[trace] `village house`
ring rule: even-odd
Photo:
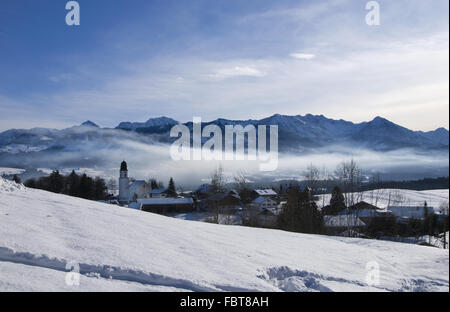
[[[269,197],[278,196],[277,192],[276,192],[272,189],[258,189],[253,191],[259,196],[267,196]]]
[[[256,223],[258,226],[265,227],[275,227],[277,223],[278,215],[277,211],[275,211],[272,209],[263,208],[262,210],[257,213],[256,218]]]
[[[278,201],[268,196],[259,196],[259,197],[252,201],[250,205],[259,211],[266,209],[274,211],[278,209]]]
[[[425,207],[424,205],[420,206],[389,206],[388,209],[390,211],[397,217],[405,219],[422,219],[424,218],[426,214]],[[432,213],[436,211],[433,207],[427,206],[428,213]]]
[[[332,235],[338,235],[343,232],[348,230],[352,230],[356,232],[360,229],[366,227],[366,224],[360,219],[354,215],[338,215],[337,216],[331,215],[325,215],[323,218],[325,227],[328,233]]]
[[[150,198],[166,198],[167,196],[168,190],[165,188],[160,188],[156,189],[152,189],[148,194]]]
[[[391,218],[395,217],[391,211],[385,209],[381,209],[375,206],[364,201],[361,201],[356,204],[351,206],[347,209],[345,209],[338,213],[338,215],[350,215],[350,214],[355,216],[365,223],[366,225],[370,225],[374,222],[379,222],[387,218]]]
[[[258,198],[259,197],[266,197],[273,198],[278,197],[278,193],[276,192],[272,189],[255,189],[257,190],[253,190],[252,194],[254,199]]]
[[[223,214],[231,214],[239,212],[242,208],[242,204],[241,199],[239,195],[235,190],[232,190],[228,192],[219,193],[211,195],[206,201],[208,206],[213,209],[218,211]]]
[[[193,192],[195,196],[199,199],[206,199],[211,193],[212,189],[212,185],[210,184],[202,184]]]

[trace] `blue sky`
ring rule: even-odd
[[[306,1],[216,0],[193,1],[111,0],[80,0],[81,26],[70,27],[65,24],[65,0],[3,0],[0,6],[0,130],[41,126],[60,128],[77,124],[89,118],[102,126],[114,127],[121,121],[140,121],[163,115],[182,121],[192,120],[192,116],[201,116],[205,121],[219,117],[236,119],[259,118],[278,113],[290,115],[312,113],[359,122],[380,115],[411,129],[431,130],[441,126],[448,128],[449,94],[449,21],[447,0],[420,1],[416,0],[378,1],[381,9],[381,26],[369,26],[365,23],[366,1],[356,0]]]

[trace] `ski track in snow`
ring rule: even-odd
[[[81,263],[79,266],[79,274],[92,278],[104,278],[110,280],[115,280],[138,283],[145,285],[173,287],[183,291],[202,292],[220,291],[241,292],[255,292],[259,290],[255,289],[249,289],[231,286],[219,285],[214,285],[214,287],[200,286],[188,280],[178,279],[156,274],[146,272],[107,265],[96,265]],[[70,262],[65,260],[55,258],[51,258],[46,255],[37,256],[27,252],[15,252],[11,249],[0,246],[0,262],[8,262],[49,269],[68,273],[69,271],[66,266]]]
[[[213,291],[221,290],[196,285],[190,281],[179,279],[179,280],[164,276],[150,273],[106,265],[95,265],[83,263],[79,265],[79,273],[87,277],[92,277],[119,280],[121,281],[134,282],[146,285],[165,286],[180,288],[182,290],[198,292]],[[27,252],[15,252],[11,249],[0,246],[0,261],[26,265],[50,269],[65,272],[69,272],[66,267],[69,261],[55,258],[50,258],[46,255],[37,256]]]
[[[288,267],[282,267],[269,268],[265,274],[257,276],[273,284],[278,288],[284,291],[291,292],[306,291],[333,292],[333,290],[326,286],[329,282],[347,285],[355,290],[360,289],[364,289],[368,285],[357,280],[352,280],[319,274],[302,270],[294,270]],[[402,287],[399,289],[390,289],[381,287],[374,285],[372,290],[381,291],[397,291],[420,292],[432,291],[444,287],[448,287],[448,282],[443,279],[432,280],[416,279],[406,279],[402,281]]]

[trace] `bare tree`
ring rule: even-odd
[[[439,209],[440,209],[440,213],[443,215],[449,215],[449,202],[447,201],[441,203]]]
[[[238,192],[240,191],[248,188],[248,178],[247,180],[245,173],[242,171],[240,171],[236,173],[233,178],[236,189]]]
[[[244,171],[238,171],[233,178],[234,179],[234,183],[236,190],[239,194],[241,198],[241,200],[244,204],[248,204],[252,197],[252,191],[250,187],[250,181],[247,177]]]
[[[117,184],[116,179],[111,179],[113,178],[109,179],[107,183],[107,187],[109,191],[117,190]]]
[[[330,179],[330,176],[328,171],[326,167],[324,166],[323,166],[321,174],[322,176],[325,180],[325,192],[322,193],[322,207],[326,206],[325,205],[325,193],[329,192],[328,191]]]
[[[313,194],[315,194],[317,190],[318,183],[320,179],[320,170],[311,163],[307,166],[305,173],[305,177],[309,187],[311,188]]]
[[[349,161],[344,161],[338,165],[335,171],[335,176],[338,180],[345,199],[345,204],[348,208],[354,205],[362,199],[362,171],[353,158]],[[347,227],[350,234],[350,224],[355,222],[357,219],[360,211],[350,211],[350,208],[347,215]]]
[[[250,204],[251,192],[249,185],[249,180],[248,180],[244,171],[240,171],[235,174],[233,178],[236,191],[239,193],[243,207],[242,206],[243,211],[243,215],[242,217],[246,219],[246,223],[253,226],[253,218],[255,214],[252,205]]]
[[[447,239],[448,220],[449,210],[449,203],[447,200],[446,202],[442,202],[440,206],[440,213],[445,216],[445,215],[448,217],[444,219],[443,236],[443,248],[446,249],[448,244]]]
[[[217,193],[223,192],[225,189],[225,179],[222,166],[221,165],[215,169],[211,175],[211,180],[212,192]]]
[[[405,197],[401,192],[400,190],[391,190],[390,193],[389,198],[389,202],[393,204],[395,206],[401,206],[405,201]]]
[[[374,194],[373,192],[374,197],[373,201],[375,202],[371,203],[377,207],[378,207],[378,203],[382,196],[384,192],[384,190],[380,188],[381,179],[380,174],[377,174],[374,178]]]
[[[225,179],[222,166],[221,165],[212,172],[211,177],[211,187],[208,193],[208,197],[207,203],[209,207],[214,213],[213,219],[217,224],[219,221],[219,214],[220,214],[218,202],[218,195],[225,191]]]
[[[340,184],[345,198],[346,206],[349,207],[356,203],[356,199],[360,197],[357,193],[361,190],[362,176],[362,171],[353,159],[347,162],[343,162],[337,166],[335,172],[335,176]]]

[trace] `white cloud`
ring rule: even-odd
[[[234,66],[236,67],[218,69],[218,70],[211,76],[216,78],[223,79],[235,77],[262,77],[266,76],[266,73],[261,71],[256,68],[248,66]]]
[[[436,3],[437,8],[416,0],[413,5],[406,1],[390,2],[382,12],[387,25],[376,28],[366,26],[364,6],[354,5],[352,1],[336,0],[331,6],[325,1],[294,9],[280,6],[281,11],[273,9],[268,13],[239,20],[237,29],[234,24],[218,40],[198,39],[199,49],[183,51],[181,56],[175,52],[136,60],[127,59],[119,63],[125,70],[115,73],[84,64],[89,70],[87,77],[93,77],[101,83],[91,86],[72,84],[67,88],[25,95],[28,110],[38,118],[50,116],[56,120],[93,119],[102,125],[115,126],[122,120],[143,120],[151,115],[167,115],[181,121],[188,121],[197,113],[205,120],[220,117],[232,119],[259,118],[274,114],[299,114],[312,113],[359,122],[380,115],[409,128],[424,130],[431,130],[448,124],[448,16],[443,15],[442,6],[448,6],[448,2]],[[0,103],[0,111],[3,115],[2,126],[12,115],[21,116],[18,105]],[[419,13],[413,21],[408,18],[414,14]],[[58,81],[65,77],[54,76],[53,80]],[[2,106],[8,106],[11,110],[6,113]]]
[[[58,74],[50,76],[49,79],[51,81],[57,83],[64,81],[67,81],[72,79],[73,77],[73,75],[68,73],[60,73],[62,74]]]
[[[310,60],[315,58],[317,56],[313,54],[301,53],[291,53],[290,56],[296,59],[306,60]]]

